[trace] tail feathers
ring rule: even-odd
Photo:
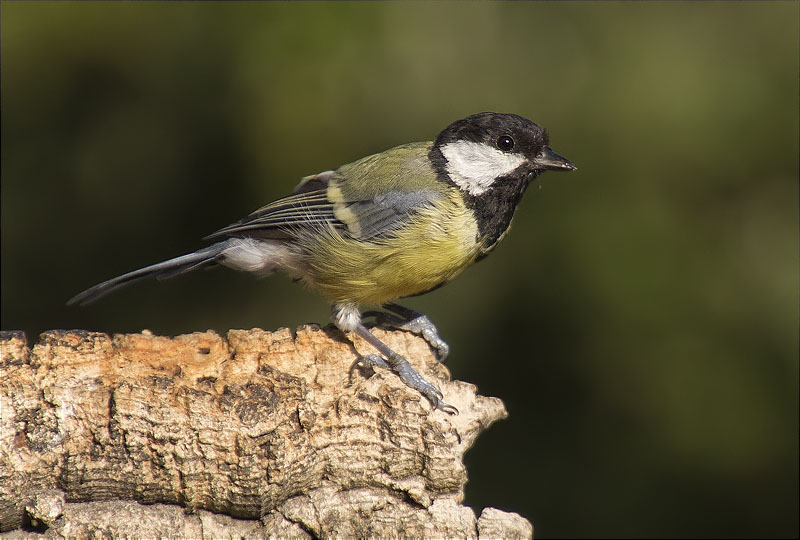
[[[197,251],[130,272],[98,284],[80,293],[68,301],[66,305],[86,305],[123,286],[147,277],[154,276],[159,279],[165,279],[182,274],[203,266],[214,264],[218,261],[228,246],[228,242],[220,242]]]

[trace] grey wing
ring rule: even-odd
[[[274,239],[287,239],[292,237],[292,231],[302,227],[331,225],[340,226],[334,214],[334,204],[328,200],[326,190],[316,190],[291,195],[277,200],[257,210],[243,219],[223,228],[203,239],[210,240],[222,237],[239,236],[250,236]]]
[[[391,191],[375,196],[368,200],[356,201],[341,204],[334,209],[335,214],[345,223],[352,234],[361,239],[371,239],[391,235],[397,228],[402,226],[411,216],[421,209],[430,205],[443,196],[438,191],[425,189],[411,191]]]
[[[319,174],[303,178],[291,195],[277,200],[257,210],[248,216],[206,237],[207,240],[233,236],[251,236],[274,239],[290,239],[297,230],[310,227],[329,226],[349,233],[358,239],[370,239],[389,235],[419,209],[430,205],[443,195],[435,190],[421,189],[413,191],[394,190],[374,195],[368,199],[358,200],[347,200],[340,195],[334,202],[330,200],[327,187],[335,171],[327,171]]]
[[[302,178],[291,194],[260,208],[244,218],[205,237],[204,240],[210,240],[222,237],[239,236],[253,236],[272,239],[288,239],[292,236],[291,231],[305,225],[319,225],[330,224],[340,227],[333,213],[333,204],[327,199],[327,188],[334,171],[329,170]]]

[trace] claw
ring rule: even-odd
[[[369,369],[373,374],[374,372],[373,367],[391,368],[384,359],[377,355],[373,354],[370,355],[360,356],[354,361],[349,369],[349,379],[352,384],[353,376],[353,372],[357,369]]]
[[[434,410],[438,409],[443,411],[451,415],[457,415],[460,413],[456,407],[450,405],[443,401],[443,396],[441,392],[435,389],[435,395],[430,395],[422,391],[423,395],[432,403]]]

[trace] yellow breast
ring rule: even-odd
[[[401,298],[425,292],[455,277],[475,260],[479,253],[477,224],[456,193],[415,214],[392,234],[369,240],[359,240],[330,228],[303,237],[299,242],[307,254],[307,266],[303,281],[334,303],[351,303],[379,305]]]

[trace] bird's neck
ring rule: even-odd
[[[502,239],[509,228],[517,206],[521,199],[529,183],[528,175],[517,178],[507,178],[500,180],[488,191],[478,196],[473,196],[469,194],[464,195],[465,204],[473,211],[477,222],[482,245],[481,253],[486,256]]]
[[[478,228],[479,241],[481,245],[479,258],[483,258],[487,254],[500,242],[508,230],[516,208],[525,190],[534,177],[526,171],[521,170],[505,177],[497,179],[489,189],[478,195],[471,194],[465,190],[461,190],[466,206],[474,213]],[[447,172],[447,160],[442,153],[439,147],[433,146],[428,155],[440,180],[458,188]]]

